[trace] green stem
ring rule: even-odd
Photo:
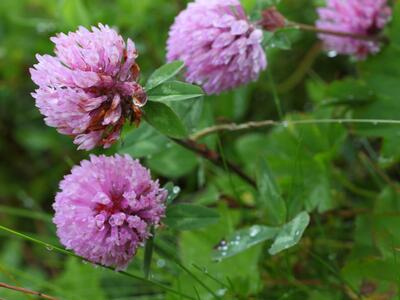
[[[150,230],[151,236],[151,237],[147,239],[145,246],[144,262],[144,266],[143,266],[145,278],[148,279],[150,274],[151,266],[151,262],[153,254],[154,243],[155,233],[154,226],[152,226]]]

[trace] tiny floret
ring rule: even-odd
[[[77,31],[66,34],[61,33],[50,39],[55,45],[55,56],[45,55],[36,55],[38,62],[30,71],[32,79],[39,88],[32,94],[36,101],[36,105],[44,116],[46,124],[56,128],[60,133],[74,137],[74,143],[79,145],[79,149],[90,150],[97,146],[109,147],[118,139],[123,125],[127,118],[136,123],[140,122],[141,108],[146,102],[147,98],[143,89],[137,82],[139,75],[139,68],[136,63],[137,53],[134,43],[129,39],[125,42],[121,36],[114,30],[99,23],[98,27],[92,27],[91,31],[81,26]]]
[[[158,181],[153,181],[148,170],[137,161],[128,156],[115,155],[111,157],[91,155],[89,160],[82,161],[80,165],[73,168],[70,174],[61,181],[60,188],[53,206],[55,213],[53,220],[57,227],[57,234],[65,247],[72,250],[78,255],[92,262],[113,267],[119,270],[125,268],[136,253],[137,249],[151,235],[150,230],[151,226],[158,226],[165,213],[165,201],[167,194],[166,190],[160,188]]]
[[[336,31],[371,37],[377,36],[383,29],[390,19],[392,11],[388,5],[386,0],[328,0],[326,7],[318,9],[319,19],[316,24],[318,28],[326,30]],[[319,36],[323,40],[326,50],[335,53],[353,56],[360,60],[364,59],[370,54],[375,54],[380,50],[381,44],[378,40],[365,40],[349,37],[339,37],[334,35],[322,34]]]
[[[182,60],[187,67],[186,78],[188,82],[202,85],[207,94],[216,94],[229,90],[257,79],[260,72],[267,67],[266,56],[262,46],[263,32],[249,21],[242,6],[238,0],[196,0],[177,16],[170,30],[167,46],[167,61]]]

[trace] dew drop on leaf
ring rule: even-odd
[[[250,228],[250,237],[255,237],[260,231],[260,230],[259,226],[254,226]]]
[[[328,51],[327,54],[328,57],[333,58],[337,56],[339,54],[335,51]]]
[[[223,288],[225,289],[220,289],[215,293],[219,296],[224,296],[226,294],[227,290],[228,289]]]

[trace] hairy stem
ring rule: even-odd
[[[312,25],[305,24],[294,22],[288,22],[287,24],[287,28],[293,28],[305,31],[309,31],[311,32],[324,34],[337,36],[340,37],[344,37],[362,40],[368,41],[381,42],[387,42],[387,39],[385,37],[377,35],[368,35],[353,33],[338,31],[326,29],[319,28]]]
[[[290,121],[290,120],[279,122],[281,121],[268,120],[258,121],[254,121],[240,124],[232,123],[216,125],[211,127],[206,128],[193,134],[190,138],[193,142],[198,140],[208,135],[219,132],[226,131],[238,131],[275,126],[282,126],[286,127],[300,125],[332,124],[337,124],[352,123],[380,125],[385,124],[400,125],[400,120],[393,120],[371,119],[310,119],[308,120],[296,120]]]

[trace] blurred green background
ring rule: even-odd
[[[139,129],[126,128],[122,143],[104,153],[128,153],[142,160],[163,183],[171,180],[183,190],[177,201],[203,204],[218,210],[221,217],[217,223],[203,229],[177,233],[167,228],[161,229],[153,262],[153,278],[200,299],[213,299],[209,292],[174,263],[171,257],[176,256],[223,299],[313,299],[317,300],[362,299],[396,299],[400,282],[398,256],[400,245],[399,161],[400,157],[399,126],[335,124],[281,127],[215,135],[203,140],[211,147],[242,166],[249,175],[256,176],[260,158],[266,159],[288,205],[288,221],[304,209],[312,214],[311,224],[299,245],[276,256],[270,256],[262,244],[221,262],[211,261],[211,250],[224,238],[237,229],[255,224],[276,225],[266,209],[260,205],[257,192],[232,174],[216,167],[178,146],[172,144],[145,124]],[[88,153],[77,151],[70,139],[45,126],[30,94],[35,88],[29,77],[29,68],[36,62],[35,54],[53,53],[53,46],[48,39],[58,32],[74,31],[79,25],[88,26],[101,23],[116,27],[123,36],[134,40],[139,50],[139,61],[143,80],[165,62],[165,45],[169,28],[174,18],[186,5],[186,0],[0,0],[0,224],[53,244],[59,244],[51,220],[53,212],[51,207],[60,179]],[[329,57],[321,51],[321,46],[314,34],[286,31],[279,46],[288,50],[268,47],[269,68],[257,82],[232,92],[190,102],[174,108],[192,131],[220,122],[243,122],[252,120],[279,119],[274,103],[274,90],[282,105],[287,120],[349,117],[362,118],[397,119],[400,111],[400,8],[397,4],[394,18],[387,30],[391,43],[385,46],[382,52],[364,62],[355,62],[345,57]],[[61,299],[181,299],[155,287],[56,253],[0,232],[0,281],[45,292]],[[299,0],[282,0],[279,7],[289,19],[305,23],[313,23],[316,17],[315,8],[324,1]],[[9,300],[30,299],[35,297],[0,288],[0,298]],[[128,270],[141,276],[143,250],[139,252]],[[268,1],[242,0],[249,13]]]

